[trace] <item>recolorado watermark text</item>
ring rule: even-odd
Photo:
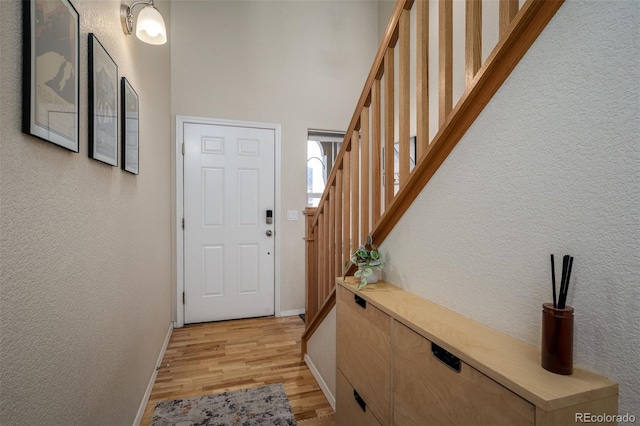
[[[575,422],[578,423],[635,423],[636,417],[632,414],[627,413],[614,415],[610,414],[600,414],[588,413],[575,413]]]

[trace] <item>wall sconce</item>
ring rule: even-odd
[[[159,11],[155,8],[153,0],[144,0],[142,1],[137,1],[128,6],[125,4],[121,5],[121,16],[123,29],[126,35],[132,34],[133,28],[133,15],[132,11],[135,6],[141,5],[145,5],[138,15],[137,21],[136,36],[143,42],[154,45],[161,45],[167,42],[165,23]]]

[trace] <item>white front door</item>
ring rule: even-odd
[[[268,211],[275,215],[275,131],[271,129],[222,125],[185,123],[183,128],[185,149],[184,162],[184,212],[185,224],[184,237],[185,323],[191,323],[272,315],[275,313],[274,298],[274,230],[275,217],[268,223]]]

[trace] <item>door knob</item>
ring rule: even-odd
[[[267,230],[266,233],[267,236],[270,237],[274,234],[273,233],[271,230]]]

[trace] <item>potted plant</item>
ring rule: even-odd
[[[373,244],[371,236],[367,236],[366,243],[365,245],[360,245],[357,251],[352,254],[350,258],[350,262],[358,267],[358,271],[355,272],[354,277],[361,278],[361,282],[357,285],[356,290],[359,290],[368,284],[377,282],[380,278],[380,274],[384,266],[380,253],[377,247]]]

